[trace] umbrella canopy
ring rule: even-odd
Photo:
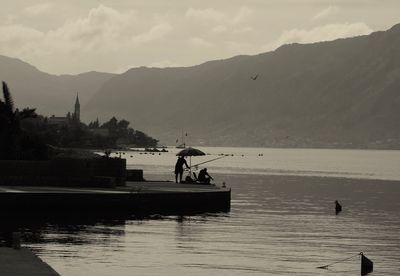
[[[190,156],[189,175],[192,176],[192,172],[191,157],[194,156],[202,156],[207,155],[204,152],[198,149],[192,148],[191,146],[180,151],[175,155],[180,156]]]
[[[180,156],[200,156],[207,155],[204,152],[198,149],[190,147],[189,147],[180,151],[175,155]]]

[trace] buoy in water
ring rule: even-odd
[[[335,209],[336,215],[340,212],[342,211],[342,207],[336,199],[335,202]]]
[[[361,260],[361,276],[366,275],[371,272],[373,272],[373,262],[368,258],[364,256],[363,252],[360,252]]]

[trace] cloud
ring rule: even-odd
[[[0,24],[0,54],[21,58],[47,72],[56,73],[75,73],[93,70],[114,72],[124,70],[132,66],[150,65],[159,67],[197,64],[206,60],[224,58],[239,54],[255,54],[265,50],[271,50],[283,44],[296,42],[305,43],[370,33],[371,29],[365,23],[328,24],[334,17],[341,16],[342,20],[351,20],[362,23],[364,17],[354,17],[354,12],[358,6],[348,11],[346,5],[334,4],[341,7],[324,5],[321,10],[315,10],[291,0],[291,5],[276,6],[264,3],[257,5],[248,5],[233,1],[230,5],[210,5],[205,2],[198,3],[190,8],[188,3],[179,5],[134,4],[130,3],[122,4],[117,1],[96,1],[92,2],[111,3],[93,6],[89,3],[80,6],[65,2],[45,0],[39,0],[37,5],[32,5],[24,9],[21,4],[12,12],[3,11],[2,24]],[[378,25],[371,21],[374,26]]]
[[[86,58],[89,56],[93,57],[99,54],[106,54],[111,56],[115,53],[127,52],[142,45],[150,43],[163,38],[174,30],[172,25],[157,18],[153,18],[145,20],[132,11],[126,12],[120,12],[112,8],[100,4],[98,7],[89,10],[86,17],[79,18],[72,21],[67,21],[62,25],[54,29],[46,31],[40,31],[28,26],[11,23],[0,27],[0,52],[6,55],[15,56],[22,58],[28,61],[44,57],[53,59],[55,63],[61,63],[63,58],[68,56],[72,59],[81,57]],[[29,7],[30,12],[36,12],[43,11],[43,6]]]
[[[1,26],[0,29],[0,41],[3,43],[16,43],[17,45],[25,41],[42,39],[44,35],[43,33],[34,29],[17,24],[13,24],[15,25],[9,25]]]
[[[323,25],[325,26],[319,26],[309,30],[299,29],[294,29],[287,31],[283,32],[281,36],[276,40],[264,46],[262,50],[270,51],[268,50],[273,50],[284,44],[297,43],[311,43],[321,41],[327,41],[334,40],[340,38],[352,37],[361,35],[365,35],[370,34],[373,30],[368,26],[365,23],[359,22],[357,23],[333,24]]]
[[[213,44],[201,38],[197,37],[194,37],[189,40],[189,41],[192,45],[201,47],[206,48],[210,48],[214,46]]]
[[[43,40],[45,35],[41,32],[34,29],[17,24],[12,25],[6,25],[0,27],[0,51],[2,54],[19,57],[23,57],[28,56],[32,54],[32,49],[36,48],[36,42]]]
[[[169,33],[173,30],[172,26],[169,23],[165,22],[156,25],[146,32],[140,34],[134,37],[133,37],[132,41],[136,44],[147,43],[158,39],[163,37]]]
[[[26,7],[23,11],[24,14],[29,15],[35,16],[43,14],[48,12],[52,10],[53,6],[53,4],[48,2],[44,3],[39,3],[32,6]]]
[[[193,19],[202,23],[209,24],[213,24],[217,23],[220,24],[238,25],[243,23],[250,18],[253,13],[253,10],[247,7],[242,7],[230,12],[224,12],[216,10],[211,8],[205,9],[198,9],[190,8],[186,11],[185,16],[186,18]]]
[[[223,25],[219,25],[215,27],[211,30],[215,33],[222,33],[227,31],[229,29],[225,26]]]
[[[46,38],[44,43],[50,51],[59,51],[65,53],[78,50],[85,52],[91,51],[100,52],[114,51],[119,47],[123,47],[130,42],[129,38],[135,35],[140,37],[140,34],[134,34],[128,35],[135,29],[130,30],[131,26],[136,20],[134,13],[127,13],[123,14],[111,8],[101,5],[96,8],[90,10],[87,17],[65,23],[64,25],[54,30],[51,30],[46,33]]]
[[[197,9],[189,8],[186,12],[185,16],[189,18],[192,18],[200,21],[204,21],[206,22],[211,20],[212,21],[221,21],[225,19],[225,14],[214,9],[209,8],[207,9]]]
[[[330,6],[322,10],[314,16],[312,17],[311,21],[317,21],[328,17],[339,12],[340,8],[336,6]]]
[[[244,22],[249,18],[250,18],[253,13],[253,10],[247,7],[241,7],[238,11],[234,16],[231,22],[234,24],[240,24]]]
[[[226,41],[225,44],[228,51],[233,54],[242,54],[248,52],[252,47],[252,45],[248,43],[232,41]]]
[[[232,32],[239,34],[247,33],[252,32],[255,30],[252,27],[248,26],[242,28],[236,29]]]

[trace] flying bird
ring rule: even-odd
[[[256,80],[258,78],[258,74],[256,75],[251,77],[252,80]]]

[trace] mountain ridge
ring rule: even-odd
[[[87,111],[102,109],[106,112],[118,111],[145,131],[169,144],[173,143],[183,128],[190,133],[193,144],[247,146],[288,147],[363,147],[371,148],[398,147],[400,134],[394,127],[400,122],[398,113],[392,105],[400,99],[395,90],[399,88],[400,57],[396,50],[400,47],[400,25],[396,25],[387,31],[382,31],[363,36],[309,44],[294,44],[281,46],[274,51],[251,56],[242,55],[223,60],[211,61],[190,67],[166,68],[135,68],[116,76],[105,83],[87,106]],[[256,74],[260,76],[254,81],[250,78]],[[109,99],[111,89],[114,97]]]
[[[396,127],[400,122],[400,114],[397,110],[400,103],[400,54],[397,50],[400,46],[400,23],[385,31],[374,32],[368,35],[304,44],[295,43],[282,46],[273,51],[254,55],[241,55],[225,59],[208,61],[194,66],[165,68],[143,67],[132,68],[121,74],[90,72],[73,75],[53,75],[42,72],[35,67],[20,60],[11,66],[5,56],[0,56],[0,77],[9,83],[18,106],[38,107],[38,113],[62,115],[71,110],[77,91],[81,99],[82,116],[87,122],[97,117],[104,120],[114,116],[131,121],[134,128],[143,130],[166,144],[173,144],[183,130],[189,133],[188,143],[200,145],[281,147],[374,148],[400,148],[400,131]],[[258,74],[256,81],[250,78]]]
[[[82,104],[85,104],[105,82],[115,74],[98,72],[87,72],[76,75],[54,75],[41,71],[34,66],[17,58],[0,55],[0,78],[8,83],[17,106],[28,106],[37,108],[38,112],[45,115],[49,115],[54,114],[58,116],[63,116],[68,112],[73,110],[76,94],[78,93]]]

